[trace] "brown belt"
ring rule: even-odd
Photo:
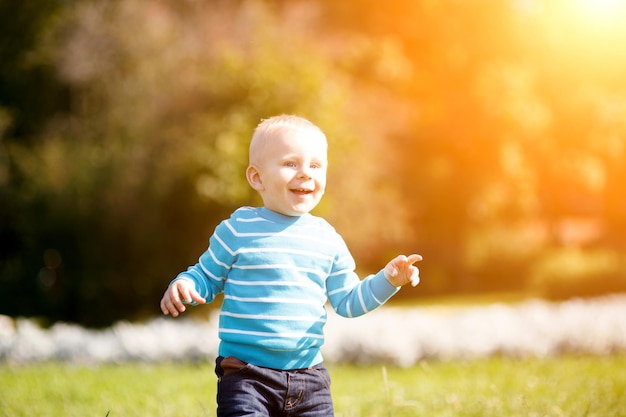
[[[223,372],[224,376],[231,374],[240,370],[246,366],[246,363],[232,356],[228,356],[223,358],[219,365]]]

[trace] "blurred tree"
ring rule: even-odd
[[[624,74],[626,55],[620,46],[626,38],[623,22],[626,8],[618,6],[601,16],[582,9],[584,2],[511,1],[481,0],[472,2],[407,0],[381,6],[367,1],[356,8],[350,3],[326,2],[326,21],[333,26],[387,40],[397,45],[411,71],[410,79],[392,88],[397,103],[412,102],[412,120],[386,139],[393,143],[387,150],[394,153],[390,176],[405,193],[411,215],[413,247],[423,247],[426,258],[422,291],[470,291],[524,289],[531,272],[531,261],[539,256],[552,256],[549,248],[573,244],[562,236],[563,224],[574,224],[580,235],[591,224],[599,224],[600,232],[588,235],[608,250],[623,246],[623,201],[617,182],[623,180],[623,172],[613,162],[624,158],[625,133],[622,111],[626,89]],[[372,64],[354,75],[372,79]]]
[[[10,118],[4,127],[4,136],[13,140],[33,140],[51,116],[66,109],[67,101],[67,88],[56,76],[54,67],[41,53],[41,45],[51,27],[63,12],[66,3],[59,0],[44,0],[34,3],[5,0],[0,0],[0,108],[4,108],[4,114]],[[38,100],[32,100],[35,95]]]
[[[58,28],[57,70],[71,89],[71,116],[54,121],[37,147],[10,146],[9,154],[24,179],[19,196],[23,204],[18,231],[25,239],[13,260],[27,266],[2,294],[23,294],[13,301],[8,297],[2,308],[5,313],[45,315],[53,320],[71,320],[94,326],[106,325],[118,319],[158,313],[158,301],[170,279],[199,257],[215,224],[239,205],[257,203],[246,182],[247,146],[252,130],[261,118],[284,112],[298,113],[317,121],[341,150],[346,141],[338,134],[343,111],[343,79],[333,74],[328,62],[307,35],[307,16],[291,8],[282,15],[255,1],[238,7],[225,4],[140,0],[119,2],[99,1],[85,2],[73,9],[71,17]],[[290,33],[289,42],[283,42],[283,33]]]
[[[344,22],[348,28],[395,43],[409,73],[395,84],[383,79],[384,83],[394,94],[396,103],[410,103],[412,107],[401,128],[387,137],[391,162],[387,164],[388,176],[402,193],[410,213],[410,239],[403,245],[421,249],[428,261],[423,264],[424,276],[431,274],[432,280],[424,280],[422,290],[428,292],[477,290],[481,286],[468,268],[465,245],[473,228],[475,199],[482,189],[488,189],[494,180],[502,177],[499,164],[501,120],[489,116],[492,108],[505,103],[508,98],[498,98],[493,90],[481,97],[480,84],[493,82],[485,73],[486,69],[515,55],[518,44],[514,35],[513,14],[508,3],[483,0],[464,4],[456,2],[401,1],[384,8],[384,13],[374,12],[378,9],[373,3],[357,10],[345,4],[331,3],[328,7],[329,21]],[[356,76],[372,78],[372,71],[364,71]],[[398,109],[397,104],[385,116]]]
[[[32,313],[30,296],[36,289],[33,282],[22,282],[21,278],[30,272],[28,263],[21,256],[21,249],[29,244],[34,237],[21,227],[37,220],[23,218],[24,202],[21,198],[20,189],[25,180],[21,173],[17,171],[13,159],[9,156],[8,148],[13,142],[30,146],[36,143],[48,122],[59,114],[67,111],[67,87],[56,75],[54,66],[42,50],[42,46],[57,19],[63,14],[66,5],[64,1],[44,0],[36,3],[7,0],[0,0],[0,295],[0,303],[9,306],[21,305],[25,312]]]
[[[373,272],[398,252],[419,252],[425,256],[420,290],[401,294],[533,289],[554,296],[569,284],[560,274],[574,277],[580,294],[623,288],[624,204],[621,187],[625,177],[626,54],[622,47],[626,32],[616,12],[601,25],[576,9],[584,2],[403,0],[384,5],[371,1],[262,1],[89,0],[78,3],[46,2],[43,10],[2,1],[0,6],[10,14],[31,16],[29,35],[0,49],[7,62],[1,73],[3,93],[0,111],[0,191],[1,195],[0,308],[3,313],[37,315],[101,326],[118,319],[157,314],[157,302],[168,280],[200,254],[214,225],[238,205],[259,203],[244,179],[248,138],[259,119],[283,112],[299,113],[318,123],[327,132],[331,146],[328,192],[318,210],[346,237],[362,272]],[[45,68],[42,84],[31,83],[26,68]],[[19,28],[9,21],[4,30],[15,35]]]

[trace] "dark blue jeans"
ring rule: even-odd
[[[244,363],[232,357],[217,357],[215,371],[218,377],[217,402],[217,417],[251,416],[282,417],[296,416],[301,417],[330,417],[334,415],[330,389],[330,379],[327,369],[321,364],[306,369],[290,370],[279,370],[255,366],[251,364]]]

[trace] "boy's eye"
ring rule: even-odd
[[[296,163],[294,162],[288,162],[290,161],[286,162],[285,163],[284,165],[288,167],[296,167]]]

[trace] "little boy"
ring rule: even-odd
[[[247,181],[260,195],[263,201],[262,208],[242,207],[218,225],[198,263],[180,274],[171,282],[160,303],[162,311],[175,317],[186,310],[185,304],[202,304],[212,301],[218,293],[224,293],[219,326],[220,347],[216,361],[218,416],[299,416],[310,417],[333,416],[329,375],[322,363],[323,328],[326,321],[326,301],[339,314],[346,317],[360,316],[382,305],[405,284],[419,284],[419,271],[413,264],[423,258],[419,255],[398,256],[387,264],[383,270],[360,281],[355,272],[355,263],[343,240],[326,221],[309,213],[319,202],[325,190],[327,166],[327,140],[322,131],[308,120],[296,116],[282,115],[263,120],[257,127],[250,143],[249,165],[246,171]]]

